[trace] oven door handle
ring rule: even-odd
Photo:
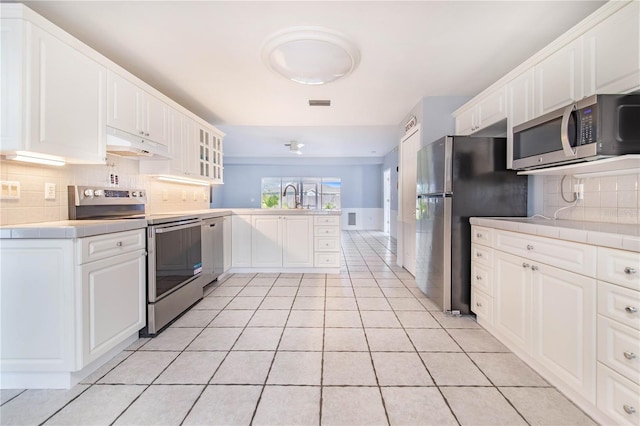
[[[577,109],[576,104],[573,104],[566,107],[563,113],[561,125],[561,142],[564,153],[566,157],[576,157],[577,153],[577,150],[575,150],[571,147],[569,137],[569,131],[568,127],[570,118],[573,111]]]
[[[154,233],[159,234],[171,232],[175,231],[194,227],[201,226],[201,222],[199,219],[191,221],[178,222],[169,226],[154,227]]]

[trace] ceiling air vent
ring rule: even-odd
[[[331,100],[309,100],[309,106],[331,106]]]

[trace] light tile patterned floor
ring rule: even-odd
[[[405,425],[505,425],[534,424],[549,425],[594,424],[586,415],[468,317],[451,317],[437,311],[415,286],[411,274],[395,265],[395,244],[380,232],[343,232],[343,272],[339,275],[309,274],[234,274],[204,289],[207,297],[155,339],[141,339],[72,390],[5,390],[1,392],[0,424],[129,425],[279,424]]]

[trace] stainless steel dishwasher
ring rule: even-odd
[[[223,272],[223,246],[224,242],[223,235],[223,217],[215,217],[202,220],[202,265],[203,269],[200,281],[203,287],[218,278]]]

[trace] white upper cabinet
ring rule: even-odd
[[[510,121],[510,125],[514,127],[527,121],[533,119],[534,109],[533,89],[534,87],[534,74],[533,69],[529,69],[511,81],[507,87],[508,102],[509,108],[508,114]]]
[[[83,163],[104,163],[106,156],[106,129],[105,125],[106,89],[106,68],[42,29],[26,21],[10,19],[2,19],[2,131],[2,152],[27,151],[63,158],[68,162]]]
[[[469,135],[475,130],[476,122],[476,110],[475,106],[462,112],[456,116],[456,121],[455,125],[456,129],[456,135]]]
[[[542,61],[534,67],[535,77],[535,116],[539,116],[567,105],[574,101],[582,98],[582,39],[577,39]]]
[[[459,113],[456,117],[456,134],[461,135],[468,135],[490,126],[507,117],[506,110],[505,88],[501,87],[476,101],[470,108]]]
[[[109,71],[107,75],[107,82],[108,92],[107,97],[108,101],[107,112],[107,125],[132,134],[139,134],[138,127],[138,97],[139,90],[133,83],[114,73]]]
[[[168,107],[164,102],[149,94],[131,82],[109,70],[108,77],[108,112],[107,125],[126,132],[135,135],[166,145],[168,144]]]
[[[588,96],[598,93],[625,93],[637,89],[640,85],[640,3],[636,1],[630,3],[621,10],[586,33],[584,37],[585,70],[584,95]]]

